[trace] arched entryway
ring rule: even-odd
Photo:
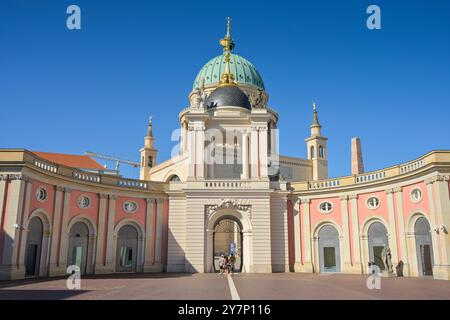
[[[89,240],[89,229],[87,225],[83,222],[77,222],[70,228],[69,235],[68,265],[77,265],[80,269],[81,274],[85,274],[87,271],[87,267]]]
[[[320,272],[326,273],[327,272],[340,272],[340,253],[339,234],[335,227],[331,225],[324,225],[319,231],[318,236],[318,240],[320,268]]]
[[[215,223],[213,235],[213,266],[215,272],[219,272],[219,259],[222,254],[225,256],[234,256],[236,260],[235,259],[234,272],[241,272],[243,265],[243,249],[242,245],[243,241],[243,229],[240,221],[230,216],[225,216]]]
[[[28,227],[26,247],[25,260],[25,272],[26,276],[36,277],[39,276],[41,260],[42,256],[42,249],[44,225],[39,217],[33,217],[29,222]]]
[[[221,204],[219,208],[210,211],[207,215],[207,220],[205,228],[206,244],[204,272],[215,272],[214,261],[214,238],[215,228],[221,221],[229,219],[237,223],[240,229],[239,229],[242,235],[240,248],[241,262],[241,267],[240,265],[241,272],[253,272],[252,229],[252,224],[249,215],[249,210],[241,210],[231,201],[226,201]]]
[[[138,232],[134,226],[130,225],[123,225],[119,230],[117,235],[116,268],[116,272],[136,272],[137,267],[138,247]]]
[[[430,230],[430,226],[428,222],[424,217],[421,217],[416,220],[414,227],[415,238],[416,246],[416,251],[418,264],[419,276],[433,276],[433,255],[432,242]]]
[[[388,235],[386,227],[382,223],[378,222],[374,222],[369,226],[368,233],[369,257],[371,263],[375,263],[381,270],[385,269],[382,257],[382,252],[385,246],[389,247],[388,239]]]

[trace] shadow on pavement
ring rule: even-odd
[[[117,273],[113,274],[91,275],[82,275],[81,279],[95,280],[96,279],[118,279],[116,280],[125,279],[164,279],[185,277],[189,277],[193,275],[193,273]],[[0,289],[5,288],[31,284],[46,283],[54,281],[66,280],[69,275],[65,276],[36,278],[31,278],[14,280],[0,281]]]
[[[83,294],[89,291],[84,290],[27,290],[17,289],[19,290],[11,289],[6,290],[0,290],[0,300],[57,300],[70,298],[79,295]]]

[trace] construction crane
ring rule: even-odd
[[[141,166],[140,165],[138,162],[134,162],[129,160],[125,160],[115,157],[88,151],[84,153],[85,156],[89,156],[94,157],[100,159],[112,161],[116,162],[115,169],[115,171],[119,171],[120,164],[126,164],[136,168],[137,167]]]

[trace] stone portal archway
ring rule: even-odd
[[[243,250],[242,246],[243,240],[242,226],[239,220],[236,219],[232,216],[224,216],[216,222],[213,234],[213,267],[215,272],[220,272],[220,267],[219,260],[221,255],[228,257],[232,256],[235,257],[235,262],[233,271],[238,272],[242,272],[243,262]]]
[[[252,254],[252,229],[250,220],[247,213],[245,211],[234,208],[219,208],[207,215],[206,230],[206,241],[205,264],[205,272],[215,272],[214,263],[214,235],[216,226],[218,226],[221,221],[234,221],[240,229],[241,241],[240,249],[241,253],[242,265],[240,268],[240,272],[251,272],[253,263]]]

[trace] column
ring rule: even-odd
[[[360,236],[358,211],[358,207],[357,203],[358,195],[354,194],[349,195],[351,213],[351,220],[353,239],[352,243],[353,245],[353,263],[355,272],[359,273],[363,272],[362,258],[361,255]]]
[[[300,210],[301,200],[298,198],[292,200],[293,212],[293,219],[294,241],[294,254],[295,258],[294,271],[297,272],[301,272],[302,266],[302,246],[301,231]]]
[[[205,147],[205,128],[204,123],[202,123],[196,126],[196,141],[197,163],[197,170],[196,174],[197,178],[202,179],[204,179],[205,175],[205,152],[206,154]]]
[[[253,254],[252,250],[253,244],[253,235],[251,230],[243,230],[243,263],[244,263],[243,267],[242,272],[247,273],[254,272],[253,267]],[[212,248],[211,250],[208,252],[212,252]],[[211,243],[212,245],[212,240]]]
[[[242,172],[241,179],[245,180],[250,178],[249,177],[249,149],[248,151],[249,146],[248,144],[249,134],[246,132],[244,132],[242,138]]]
[[[103,265],[100,269],[102,273],[111,273],[115,271],[115,261],[116,255],[115,248],[116,242],[116,237],[114,234],[115,217],[116,205],[116,195],[109,195],[107,217],[107,224],[105,238],[106,248],[105,253],[103,257]]]
[[[66,187],[64,189],[64,200],[62,217],[60,223],[59,227],[60,239],[57,245],[58,250],[57,257],[57,268],[53,271],[57,274],[61,275],[65,275],[66,273],[68,253],[68,247],[69,237],[68,239],[69,232],[67,229],[70,210],[71,189]]]
[[[402,260],[403,264],[403,268],[402,272],[404,276],[409,276],[409,271],[410,261],[408,253],[406,244],[407,242],[404,223],[403,202],[403,195],[401,186],[394,189],[397,218],[397,226],[398,238],[401,254],[400,260]]]
[[[214,230],[212,229],[207,229],[206,232],[206,260],[204,272],[207,273],[214,272],[213,259],[213,240]],[[245,269],[245,263],[246,262],[244,259],[244,266],[241,272],[247,272],[243,270]],[[243,245],[245,244],[243,241]]]
[[[145,242],[144,265],[144,272],[155,272],[155,268],[153,264],[153,258],[155,255],[154,248],[154,242],[156,239],[155,231],[156,232],[155,220],[156,214],[155,210],[156,208],[156,199],[152,198],[147,198],[146,219],[146,235]]]
[[[310,220],[310,205],[311,199],[305,198],[300,200],[303,205],[302,224],[303,237],[304,249],[303,265],[301,272],[306,272],[310,273],[314,272],[314,266],[312,262],[313,261],[312,256],[313,258],[312,245],[311,231]]]
[[[429,201],[429,213],[430,223],[431,235],[433,251],[433,263],[434,261],[433,270],[433,277],[436,278],[436,276],[439,272],[441,261],[440,256],[439,245],[439,241],[438,234],[432,230],[437,225],[436,218],[436,213],[434,199],[433,183],[435,182],[435,177],[426,180],[425,182],[427,189],[427,194]]]
[[[438,241],[438,247],[432,249],[440,251],[440,262],[433,271],[434,278],[441,279],[450,280],[450,239],[449,235],[450,231],[450,212],[449,183],[449,175],[439,175],[434,178],[434,183],[432,183],[434,197],[429,200],[434,202],[435,216],[436,214],[435,221],[438,232],[433,232],[437,235]]]
[[[342,271],[345,273],[354,273],[351,256],[350,233],[350,226],[348,208],[348,198],[347,194],[340,197],[342,218],[343,240],[342,246],[343,246],[342,254],[343,266]]]
[[[13,257],[12,262],[15,263],[15,269],[12,274],[11,278],[16,279],[25,277],[25,266],[24,262],[25,258],[26,244],[27,232],[23,227],[30,211],[30,205],[32,186],[31,180],[26,177],[22,177],[23,181],[25,182],[24,201],[22,201],[20,212],[18,212],[17,222],[18,226],[17,231],[17,241],[13,251]]]
[[[268,172],[268,152],[267,148],[268,144],[267,127],[267,124],[259,128],[259,168],[260,178],[266,178],[267,180]]]
[[[393,197],[394,189],[390,189],[386,190],[388,203],[387,204],[388,210],[389,238],[389,246],[391,250],[392,259],[392,263],[394,267],[395,272],[395,266],[398,264],[400,255],[400,249],[397,242],[397,230],[396,217]]]
[[[18,240],[19,230],[15,225],[20,224],[20,217],[23,206],[23,201],[25,194],[25,183],[22,175],[8,175],[9,181],[6,181],[6,199],[4,205],[4,216],[2,216],[3,228],[0,233],[1,238],[0,241],[0,279],[14,279],[20,277],[15,267],[16,262],[15,259],[17,252],[16,246],[13,244]]]
[[[194,126],[189,124],[187,134],[187,143],[188,161],[188,176],[191,177],[195,177],[196,171],[196,165],[195,163],[196,159],[195,146],[196,146]]]
[[[155,263],[154,261],[155,268],[161,268],[161,272],[162,270],[162,237],[163,231],[162,233],[163,217],[163,199],[157,199],[156,202],[156,227],[155,231],[156,231],[155,253]]]
[[[108,195],[106,194],[99,194],[99,205],[97,235],[97,243],[96,248],[97,246],[95,261],[95,273],[102,273],[103,263],[103,259],[105,251],[105,240],[107,225],[106,226],[107,221],[107,217]]]
[[[64,188],[61,186],[56,186],[55,191],[55,202],[53,216],[52,231],[51,246],[50,253],[49,276],[53,276],[64,275],[58,268],[57,261],[58,263],[58,247],[61,239],[60,226],[62,220],[63,200],[63,196]]]
[[[252,126],[250,136],[250,175],[252,179],[256,179],[259,178],[258,166],[259,162],[258,138],[259,134],[258,129],[256,126]]]

